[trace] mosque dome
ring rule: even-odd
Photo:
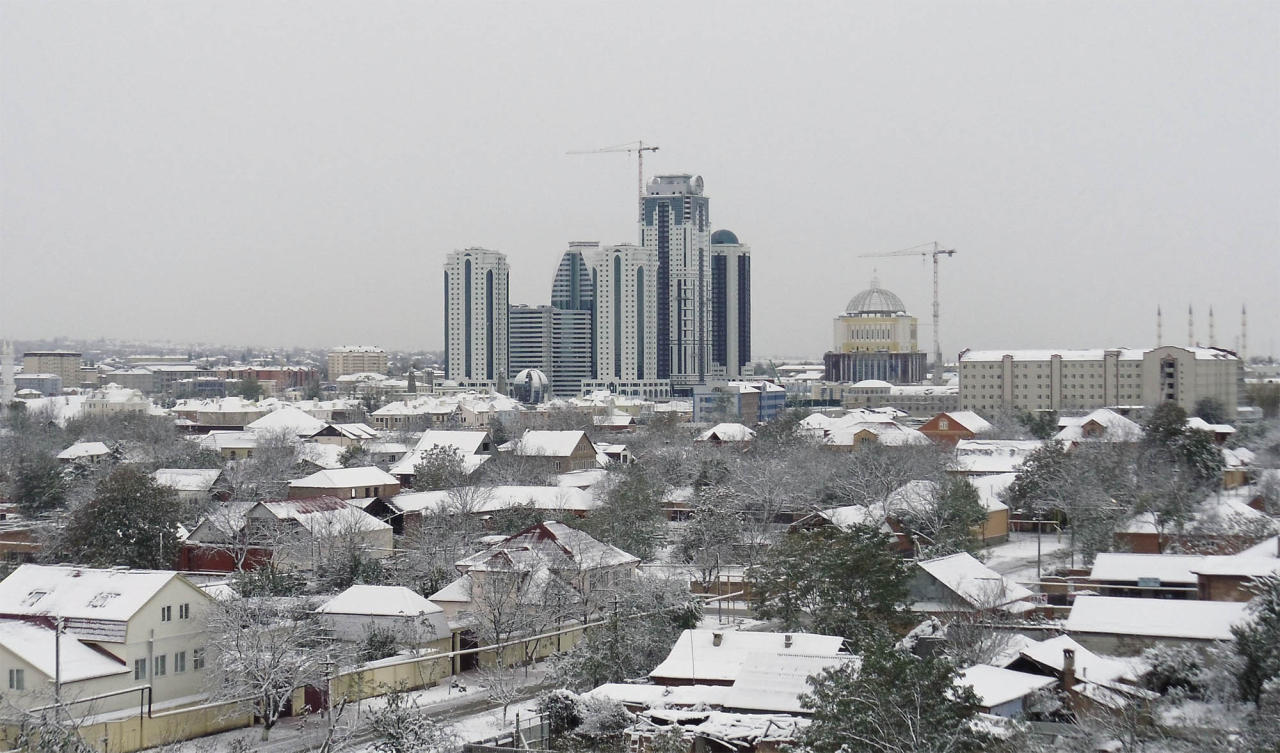
[[[522,386],[527,385],[539,390],[545,390],[550,386],[550,381],[544,372],[538,369],[524,369],[517,373],[515,377],[514,382]]]
[[[712,233],[710,240],[711,244],[724,245],[738,245],[741,243],[735,233],[727,229],[720,229]]]
[[[879,286],[878,279],[873,278],[870,287],[857,293],[846,305],[845,312],[850,315],[871,315],[888,316],[906,314],[906,306],[897,295],[890,291]]]

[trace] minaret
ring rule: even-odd
[[[13,345],[11,341],[5,341],[0,356],[0,410],[4,409],[9,403],[13,401],[16,393],[16,385],[14,379]]]
[[[1193,347],[1195,344],[1193,311],[1192,307],[1189,303],[1188,308],[1188,338],[1187,343],[1188,347]]]
[[[1209,333],[1207,346],[1214,347],[1216,343],[1213,308],[1210,305],[1208,317],[1209,325]]]
[[[1162,339],[1162,315],[1161,308],[1158,304],[1157,309],[1157,332],[1156,342],[1157,348],[1163,344]]]

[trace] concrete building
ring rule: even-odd
[[[583,309],[563,309],[552,306],[539,306],[513,305],[509,311],[509,370],[514,374],[529,369],[542,371],[550,380],[552,393],[560,398],[580,395],[583,381],[594,377],[592,311]]]
[[[55,396],[61,394],[63,383],[62,377],[56,374],[36,373],[23,373],[14,375],[13,379],[16,390],[35,390],[46,396]]]
[[[688,393],[693,385],[705,382],[710,362],[711,269],[709,199],[703,193],[703,179],[687,174],[657,176],[649,183],[643,201],[641,232],[642,245],[656,255],[657,353],[656,378],[671,380],[672,388],[682,394]]]
[[[751,274],[751,258],[750,247],[741,243],[732,231],[722,229],[711,234],[711,355],[712,369],[731,377],[741,376],[751,357],[751,300],[750,296]]]
[[[496,383],[506,378],[508,371],[508,322],[509,302],[508,285],[509,269],[506,255],[500,252],[474,247],[451,253],[445,262],[444,297],[445,331],[445,361],[447,378],[469,383]]]
[[[388,367],[388,354],[380,348],[369,346],[344,346],[329,352],[327,356],[328,370],[328,379],[332,382],[345,375],[361,373],[369,373],[386,374]]]
[[[710,385],[699,385],[694,387],[694,421],[700,423],[738,421],[749,426],[769,421],[776,417],[785,409],[786,389],[769,381],[730,381],[722,384]]]
[[[927,371],[927,356],[918,350],[917,319],[907,313],[905,305],[897,295],[881,287],[874,277],[869,288],[861,291],[848,301],[843,313],[833,320],[833,350],[824,355],[824,380],[839,382],[858,382],[866,380],[879,380],[896,384],[923,382]]]
[[[77,387],[80,383],[81,353],[68,351],[28,351],[23,354],[23,374],[55,374],[61,377],[63,387]]]
[[[1232,419],[1236,415],[1239,360],[1233,352],[1216,348],[1165,346],[1148,349],[1132,349],[964,351],[960,354],[960,408],[989,414],[1004,410],[1038,410],[1079,411],[1120,405],[1152,407],[1171,400],[1190,412],[1198,400],[1208,397],[1218,399]]]
[[[670,384],[660,375],[661,335],[659,324],[661,310],[658,256],[652,249],[625,244],[606,247],[590,260],[596,305],[594,328],[596,379],[584,381],[583,390],[605,389],[613,393],[657,397],[669,395]]]

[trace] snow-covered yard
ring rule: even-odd
[[[980,555],[987,566],[998,573],[1018,582],[1029,583],[1036,581],[1037,537],[1036,533],[1012,532],[1007,542],[981,550]],[[1065,534],[1046,532],[1040,535],[1041,573],[1046,573],[1066,562],[1069,556],[1069,537]]]

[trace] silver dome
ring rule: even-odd
[[[879,286],[878,280],[873,278],[870,287],[856,294],[847,304],[845,310],[846,314],[877,315],[885,315],[906,314],[906,306],[897,295],[890,291]]]

